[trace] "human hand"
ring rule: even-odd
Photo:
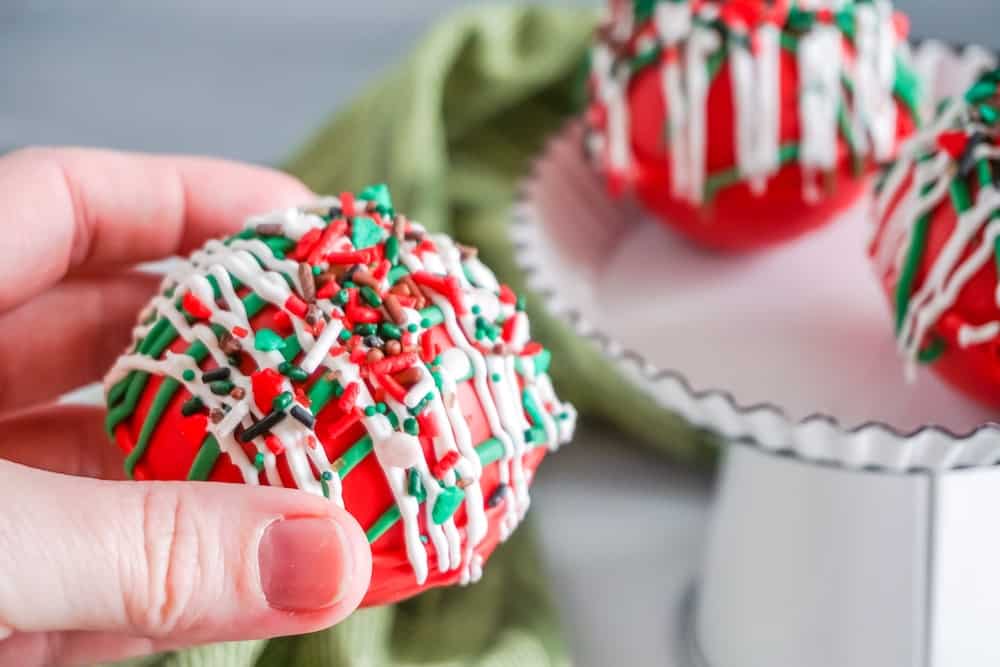
[[[311,194],[293,178],[265,169],[199,158],[142,156],[80,149],[31,149],[0,157],[0,531],[0,665],[86,664],[206,642],[259,638],[314,631],[339,622],[359,604],[370,581],[371,561],[367,540],[352,516],[328,501],[296,490],[211,483],[122,481],[122,456],[104,435],[102,409],[51,404],[63,392],[98,379],[125,348],[138,311],[155,292],[160,278],[129,270],[136,263],[191,251],[206,239],[231,231],[246,215],[306,200]]]

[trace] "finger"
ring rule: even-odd
[[[134,637],[114,633],[92,632],[53,632],[49,633],[20,633],[0,642],[0,665],[17,665],[21,667],[43,667],[83,665],[118,661],[133,657],[147,655],[182,647],[173,642]]]
[[[44,470],[75,476],[119,480],[125,478],[123,466],[124,456],[119,448],[109,441],[103,426],[103,411],[95,407],[66,405],[62,406],[47,406],[0,420],[0,459]]]
[[[310,196],[306,188],[294,178],[269,169],[205,158],[143,155],[74,148],[31,148],[0,157],[0,191],[5,192],[0,204],[0,266],[15,267],[0,285],[0,312],[43,291],[69,272],[110,265],[132,264],[188,251],[208,238],[233,231],[247,214],[301,202]]]
[[[159,482],[145,483],[98,481],[52,474],[0,461],[0,500],[5,510],[0,516],[0,623],[17,632],[81,630],[121,633],[188,644],[258,638],[315,631],[340,621],[361,602],[371,575],[370,549],[363,532],[351,515],[328,500],[295,490],[212,483]]]
[[[4,341],[0,348],[0,414],[36,403],[53,400],[62,393],[100,379],[116,358],[126,349],[138,313],[156,291],[161,278],[150,274],[129,272],[113,275],[66,281],[13,310],[0,315],[0,335]]]

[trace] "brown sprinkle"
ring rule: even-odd
[[[366,360],[368,364],[375,363],[380,361],[384,358],[384,354],[381,350],[377,349],[370,349],[367,354]]]
[[[397,373],[394,378],[398,383],[407,388],[417,383],[421,379],[422,374],[419,368],[414,366]]]
[[[223,331],[219,338],[220,349],[227,355],[233,355],[239,353],[242,349],[241,343],[228,331]]]
[[[366,268],[360,268],[353,274],[352,279],[356,284],[363,286],[367,286],[375,290],[379,290],[380,286],[378,282],[374,277]]]
[[[213,408],[209,413],[209,417],[212,423],[217,423],[221,422],[225,415],[222,409],[217,408]]]
[[[389,339],[391,340],[387,341],[384,347],[386,354],[390,356],[395,356],[401,353],[402,349],[402,345],[399,341],[394,339]]]
[[[284,234],[283,226],[279,223],[262,223],[255,226],[255,231],[262,236],[280,236]]]
[[[308,263],[304,262],[299,264],[298,271],[298,275],[302,290],[302,296],[306,303],[313,303],[316,298],[316,290],[315,277],[313,273],[312,266]]]
[[[400,240],[404,240],[404,232],[407,220],[403,215],[396,215],[393,219],[392,232],[395,237]]]
[[[308,308],[304,319],[308,325],[313,326],[322,318],[322,312],[316,304],[310,304]]]
[[[230,395],[233,398],[237,400],[241,400],[245,397],[246,393],[244,388],[240,387],[236,387],[231,390]]]
[[[405,314],[395,294],[390,293],[386,295],[385,299],[383,301],[386,310],[394,323],[401,326],[406,324],[406,319]]]

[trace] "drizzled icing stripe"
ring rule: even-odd
[[[160,295],[142,312],[130,353],[120,358],[104,380],[109,404],[108,429],[113,432],[132,415],[152,375],[162,377],[127,461],[130,475],[145,456],[158,423],[182,388],[191,396],[183,414],[205,414],[206,434],[186,476],[206,480],[223,453],[241,472],[245,483],[283,484],[278,465],[283,459],[295,485],[343,505],[342,485],[353,468],[374,454],[395,502],[367,532],[373,541],[399,521],[416,582],[423,583],[429,574],[428,549],[433,547],[438,571],[461,571],[461,582],[477,580],[482,564],[474,549],[488,534],[486,504],[479,483],[484,465],[496,464],[505,489],[500,529],[504,539],[524,516],[530,502],[523,458],[530,449],[543,443],[554,449],[571,438],[576,412],[557,398],[545,373],[537,371],[536,356],[548,354],[530,340],[527,320],[514,297],[469,250],[393,214],[387,191],[376,186],[356,197],[327,198],[306,209],[289,209],[249,219],[245,231],[228,240],[209,242],[165,278]],[[315,431],[318,415],[334,402],[339,407],[328,427],[336,434],[360,421],[367,433],[331,462]],[[459,384],[469,382],[489,424],[491,438],[476,445],[457,399]],[[292,332],[287,336],[250,323],[267,309]],[[455,348],[436,349],[430,330],[442,325]],[[460,504],[465,506],[465,541],[453,517]],[[179,338],[188,344],[182,353],[167,351]],[[429,439],[433,456],[425,456],[421,441]],[[204,373],[200,365],[210,359],[215,370]],[[247,444],[257,452],[247,457]]]
[[[996,69],[982,77],[964,96],[947,101],[932,124],[906,145],[899,160],[886,171],[875,201],[876,224],[871,250],[880,278],[894,282],[898,347],[906,362],[907,375],[913,378],[917,363],[934,361],[948,344],[966,347],[994,342],[1000,335],[1000,322],[966,322],[952,309],[966,284],[990,262],[1000,259],[1000,193],[993,181],[994,163],[1000,156],[996,141],[1000,135],[1000,95],[997,90],[1000,74]],[[925,264],[926,245],[935,212],[949,204],[958,216],[955,226],[925,270],[920,286],[914,290],[918,268]],[[947,313],[950,323],[946,328],[941,325]],[[1000,308],[1000,288],[994,302]]]
[[[836,168],[838,138],[843,135],[856,159],[872,156],[877,161],[889,160],[896,149],[897,99],[918,120],[920,102],[906,44],[889,1],[817,0],[813,2],[738,3],[707,0],[660,0],[644,4],[642,11],[628,3],[613,3],[593,49],[590,147],[615,190],[623,187],[636,175],[632,163],[627,96],[631,80],[647,67],[659,67],[663,100],[667,101],[666,133],[673,196],[699,205],[723,187],[746,181],[755,192],[763,193],[768,179],[789,161],[780,142],[781,50],[796,54],[799,82],[799,124],[803,131],[793,157],[803,168],[803,198],[815,201],[820,195],[816,176]],[[736,164],[719,172],[736,174],[722,179],[706,172],[708,91],[723,60],[729,61],[735,112],[733,120]]]

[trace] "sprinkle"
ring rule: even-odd
[[[269,434],[264,437],[265,444],[269,450],[276,456],[281,455],[285,450],[283,443],[274,434]]]
[[[313,428],[315,422],[315,418],[311,412],[296,404],[292,406],[290,412],[291,416],[308,428]]]
[[[402,346],[399,340],[391,339],[385,342],[384,350],[387,355],[392,356],[400,354],[402,350]]]
[[[486,504],[487,508],[496,508],[504,499],[507,492],[507,485],[501,482],[489,497]]]
[[[212,311],[199,299],[191,292],[186,292],[182,300],[182,308],[193,317],[197,319],[210,319]]]
[[[407,433],[415,436],[419,434],[420,430],[419,425],[416,419],[409,417],[404,420],[403,425],[403,430]]]
[[[279,223],[261,223],[256,225],[254,229],[256,233],[262,236],[281,236],[284,232],[283,226]]]
[[[373,261],[373,252],[369,250],[360,250],[348,252],[336,252],[325,254],[324,259],[332,264],[347,265],[368,264]]]
[[[233,388],[230,392],[230,396],[236,400],[242,400],[246,397],[246,392],[244,388],[238,386]]]
[[[423,502],[426,498],[426,490],[422,482],[419,472],[414,468],[410,468],[408,475],[408,484],[407,488],[409,495],[413,496],[419,502]]]
[[[248,335],[248,330],[241,326],[235,326],[231,331],[232,335],[237,337],[242,338]]]
[[[217,424],[221,422],[225,416],[225,412],[222,410],[217,408],[213,408],[209,413],[209,418],[213,424]]]
[[[258,452],[254,458],[254,466],[258,472],[264,469],[265,458],[263,452]]]
[[[369,335],[364,338],[364,344],[370,348],[380,348],[383,343],[382,339],[375,335]]]
[[[416,366],[412,366],[395,375],[394,379],[399,383],[405,387],[408,388],[419,382],[423,375],[420,369]]]
[[[350,382],[344,390],[338,400],[338,409],[343,413],[348,413],[353,409],[360,392],[360,385],[356,382]]]
[[[231,334],[227,331],[222,331],[219,338],[220,349],[228,356],[238,355],[242,350],[242,344]],[[246,336],[248,332],[245,329],[243,336]]]
[[[400,339],[402,333],[398,326],[389,322],[382,322],[379,327],[379,334],[384,338]]]
[[[392,264],[394,265],[398,262],[399,256],[399,239],[395,236],[390,236],[387,240],[384,247],[385,258]]]
[[[479,315],[481,312],[481,307],[477,304],[472,306],[471,311],[474,315]]]
[[[373,349],[371,349],[367,352],[366,359],[366,363],[371,364],[377,363],[377,362],[382,360],[385,356],[383,352],[375,346],[372,346]]]
[[[372,218],[365,216],[358,217],[354,217],[351,230],[351,239],[355,248],[360,249],[365,249],[374,246],[380,242],[386,232]]]
[[[432,510],[432,520],[436,525],[440,525],[449,519],[458,509],[465,497],[465,491],[453,485],[442,490],[437,499]]]
[[[432,323],[428,318],[422,318],[420,322],[420,327],[426,329],[431,327]]]
[[[309,303],[315,301],[316,297],[316,291],[315,276],[313,271],[313,267],[306,263],[300,263],[298,270],[299,278],[302,289],[302,295],[304,300]]]
[[[323,496],[329,500],[330,494],[329,483],[332,479],[332,473],[329,471],[324,471],[320,477],[320,482],[322,489]]]
[[[185,381],[190,382],[194,380],[196,376],[196,374],[193,370],[189,369],[185,369],[182,373],[182,377]]]
[[[491,378],[494,383],[498,383],[501,382],[501,375],[498,373],[492,373]]]
[[[391,319],[398,325],[402,325],[406,323],[406,317],[398,298],[395,294],[390,293],[383,299],[383,303]]]
[[[345,328],[341,330],[337,337],[340,342],[345,343],[350,339],[352,335],[351,331]]]
[[[382,300],[377,291],[366,285],[360,288],[361,295],[368,304],[372,306],[377,307],[382,305]]]
[[[307,310],[307,305],[297,296],[291,293],[284,303],[284,308],[293,314],[300,318],[304,318]]]
[[[421,433],[430,438],[434,438],[438,436],[440,432],[439,426],[436,418],[433,412],[417,414],[417,419]],[[432,470],[434,476],[439,478],[457,462],[457,452],[448,452],[438,463],[441,468],[435,466]],[[429,393],[421,403],[425,404],[433,399],[433,394]],[[452,453],[456,455],[455,460],[448,460]]]
[[[294,249],[287,253],[288,257],[294,260],[299,261],[306,259],[317,245],[323,233],[323,230],[317,229],[311,229],[300,238]]]
[[[219,367],[203,373],[201,380],[205,383],[208,383],[216,381],[229,379],[231,375],[231,368],[227,367]]]
[[[412,366],[417,363],[418,357],[414,352],[409,352],[386,358],[371,366],[371,371],[376,373],[392,375]]]
[[[272,330],[265,328],[258,331],[255,335],[254,348],[260,351],[271,351],[280,350],[284,348],[286,344],[283,338]]]
[[[209,387],[212,393],[218,395],[228,395],[234,387],[233,383],[224,379],[223,381],[214,382],[209,385]]]
[[[244,430],[239,437],[240,441],[246,443],[251,441],[256,437],[268,431],[274,426],[286,418],[287,413],[282,411],[274,411]]]
[[[293,395],[289,392],[285,391],[277,395],[272,402],[272,410],[277,411],[282,411],[289,407],[293,401]]]
[[[376,413],[376,407],[371,405],[364,408],[364,413],[366,417],[373,417]]]
[[[190,416],[202,410],[204,406],[203,400],[196,396],[195,396],[185,402],[181,408],[181,414],[184,416]]]

